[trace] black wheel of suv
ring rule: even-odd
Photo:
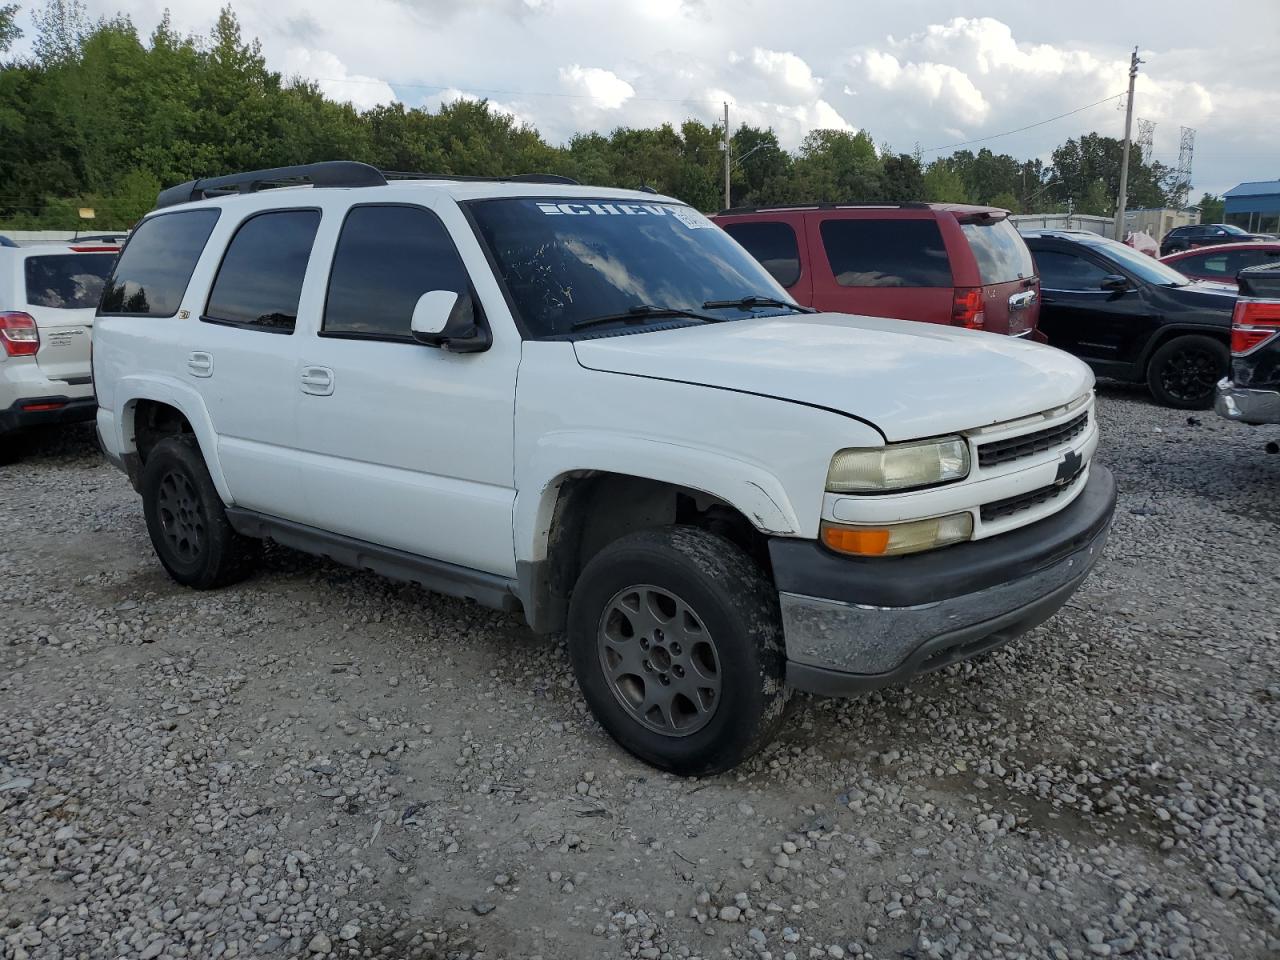
[[[646,762],[681,775],[706,775],[730,769],[768,743],[781,725],[790,693],[784,682],[786,657],[775,590],[748,556],[729,540],[698,528],[681,526],[633,533],[610,544],[590,561],[573,590],[569,616],[569,648],[577,680],[596,718],[619,744]]]
[[[140,484],[147,527],[157,556],[172,578],[183,585],[199,589],[210,589],[225,586],[242,579],[252,571],[260,550],[259,541],[240,535],[232,528],[194,437],[184,436],[162,439],[150,453],[142,471]]]
[[[1158,402],[1165,406],[1182,409],[1205,409],[1212,405],[1217,381],[1227,374],[1229,363],[1229,351],[1223,343],[1211,337],[1193,334],[1175,337],[1158,348],[1151,358],[1148,366],[1147,381],[1150,391]]]

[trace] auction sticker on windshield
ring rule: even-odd
[[[648,204],[614,203],[539,202],[535,205],[544,215],[553,216],[565,215],[576,216],[632,216],[673,217],[690,229],[710,228],[714,225],[709,219],[691,208],[662,204]]]

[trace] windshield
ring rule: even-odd
[[[626,315],[639,306],[695,312],[729,320],[785,310],[776,306],[704,308],[705,302],[757,297],[791,299],[757,261],[711,221],[688,206],[666,202],[632,203],[615,200],[575,199],[571,202],[532,198],[474,201],[469,207],[529,338],[561,337],[592,318],[618,317],[618,324],[637,325],[635,316]],[[698,323],[695,317],[676,321]]]
[[[115,253],[76,253],[51,255],[29,256],[25,262],[26,301],[33,306],[67,309],[89,309],[97,307],[107,277],[110,273],[116,258]]]
[[[1189,278],[1171,267],[1131,247],[1113,240],[1105,239],[1101,241],[1090,241],[1095,248],[1119,263],[1123,267],[1143,281],[1152,284],[1168,286],[1182,286],[1191,282]]]
[[[1024,279],[1035,275],[1035,265],[1031,254],[1024,241],[1013,225],[1005,219],[993,222],[963,223],[962,228],[978,263],[980,276],[983,285],[995,284]]]

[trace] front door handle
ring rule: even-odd
[[[301,388],[304,393],[317,396],[328,396],[333,394],[334,388],[334,375],[331,369],[319,366],[309,366],[303,368],[301,375]]]
[[[189,372],[195,377],[206,378],[212,376],[214,366],[212,354],[201,351],[197,351],[190,354],[187,361]]]

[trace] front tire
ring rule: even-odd
[[[260,542],[240,535],[230,525],[225,510],[194,437],[188,436],[164,438],[149,453],[140,478],[145,519],[156,554],[170,576],[180,584],[197,589],[211,589],[226,586],[241,580],[252,572],[260,551]]]
[[[598,721],[620,745],[649,764],[682,775],[708,775],[731,769],[769,742],[782,724],[790,692],[785,683],[785,650],[775,589],[752,560],[731,541],[696,527],[679,526],[632,533],[607,546],[589,562],[575,586],[569,611],[568,642],[574,670],[585,697]]]
[[[1148,364],[1147,381],[1151,393],[1161,405],[1178,409],[1206,409],[1212,405],[1217,382],[1227,374],[1230,358],[1229,351],[1223,343],[1209,336],[1192,334],[1177,336],[1160,346],[1152,356]]]

